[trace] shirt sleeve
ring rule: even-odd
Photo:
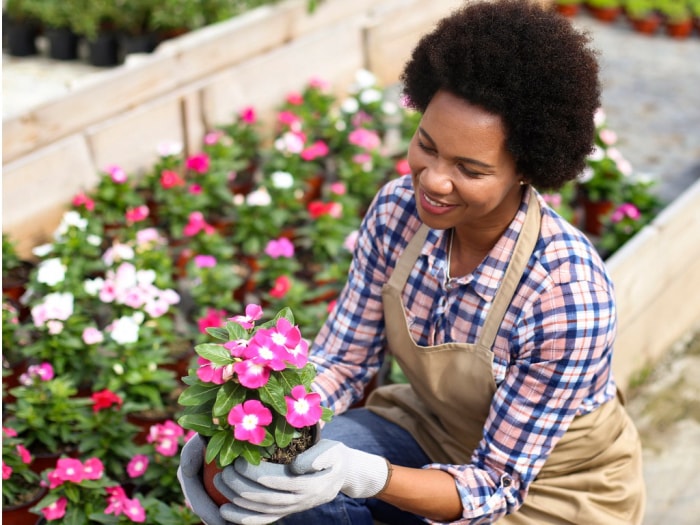
[[[584,281],[556,285],[537,299],[513,330],[512,359],[503,382],[497,388],[485,426],[483,438],[468,465],[450,465],[432,464],[425,467],[447,471],[454,477],[463,505],[463,518],[454,523],[475,524],[489,523],[518,509],[525,499],[530,484],[540,471],[553,448],[566,431],[587,396],[609,383],[611,350],[616,329],[615,307],[610,288]]]

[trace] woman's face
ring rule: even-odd
[[[409,147],[408,156],[419,214],[422,221],[432,228],[445,229],[464,226],[470,229],[504,229],[512,220],[518,208],[521,197],[520,176],[516,173],[514,157],[505,148],[506,133],[501,118],[467,102],[446,91],[438,91],[428,106]]]

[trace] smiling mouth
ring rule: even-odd
[[[447,207],[451,206],[451,205],[438,202],[429,197],[424,191],[423,195],[426,201],[431,205],[437,207]]]

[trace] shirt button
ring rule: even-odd
[[[508,476],[504,476],[502,479],[502,484],[504,488],[510,487],[512,483],[512,479]]]

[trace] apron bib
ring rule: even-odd
[[[448,464],[469,464],[473,451],[480,442],[496,386],[493,376],[492,349],[497,333],[522,276],[539,234],[540,206],[532,192],[524,225],[516,243],[513,255],[476,343],[448,343],[432,346],[418,346],[411,337],[401,296],[404,287],[429,231],[425,224],[420,227],[400,257],[392,274],[382,291],[388,347],[410,383],[381,386],[373,391],[367,401],[367,408],[410,432],[433,462]],[[527,498],[519,511],[502,519],[499,523],[514,525],[531,525],[547,523],[585,525],[634,525],[642,522],[644,488],[641,467],[641,446],[634,426],[620,403],[615,399],[591,413],[577,418],[552,452],[536,480],[531,484]]]

